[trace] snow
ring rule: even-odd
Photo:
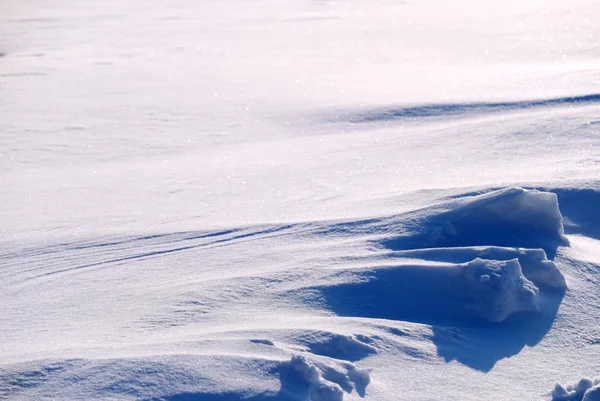
[[[266,0],[252,1],[77,1],[24,0],[3,2],[0,18],[0,399],[231,400],[500,400],[596,400],[600,391],[594,379],[579,379],[598,375],[600,303],[600,136],[598,80],[600,3],[593,0],[547,0],[490,2],[441,0],[427,2]]]
[[[597,385],[587,390],[582,400],[583,401],[596,401],[600,400],[600,385]]]
[[[474,199],[460,200],[449,206],[451,209],[429,217],[419,224],[425,229],[423,241],[427,247],[452,247],[470,245],[490,245],[539,247],[553,253],[558,245],[569,245],[565,235],[556,195],[552,193],[534,190],[530,191],[520,188],[508,188],[479,196]]]
[[[472,301],[465,306],[474,311],[478,315],[490,321],[499,322],[505,320],[510,314],[527,311],[539,311],[539,302],[537,298],[539,291],[533,284],[522,275],[521,267],[517,259],[504,262],[491,262],[480,259],[475,260],[463,266],[462,273],[466,278],[468,285],[467,294]]]
[[[597,400],[600,393],[600,379],[581,378],[575,386],[569,385],[566,388],[557,382],[552,393],[552,397],[553,401],[565,400],[566,401],[592,401]]]
[[[445,261],[459,263],[479,258],[493,260],[505,260],[518,259],[524,276],[538,286],[547,286],[555,288],[566,288],[566,281],[564,276],[553,261],[547,259],[546,252],[542,249],[536,249],[490,246],[468,246],[470,247],[428,248],[400,251],[395,251],[395,255],[435,261]]]

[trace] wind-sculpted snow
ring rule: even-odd
[[[445,206],[440,212],[417,220],[418,226],[414,229],[421,234],[389,241],[387,245],[396,249],[451,247],[489,245],[509,247],[540,248],[553,255],[558,245],[568,245],[568,240],[564,234],[564,229],[556,195],[550,192],[544,192],[519,188],[506,188],[470,198],[460,199]]]
[[[341,116],[337,112],[336,119],[344,118],[353,123],[369,123],[408,119],[444,117],[449,118],[462,118],[471,116],[509,111],[547,107],[551,107],[574,104],[600,103],[600,94],[589,94],[580,96],[523,101],[495,103],[470,103],[448,104],[427,104],[409,107],[402,107],[382,109],[376,109],[368,111],[356,111],[351,115]]]
[[[17,401],[54,394],[56,399],[93,398],[192,400],[350,400],[361,397],[381,399],[382,385],[396,360],[421,366],[459,362],[451,366],[492,373],[500,360],[519,357],[524,349],[534,350],[555,323],[567,283],[560,263],[547,258],[547,252],[566,252],[561,215],[554,196],[547,192],[507,189],[469,197],[451,198],[441,204],[400,214],[360,220],[324,221],[175,233],[56,245],[8,255],[5,260],[13,271],[4,278],[8,284],[0,318],[23,330],[5,330],[3,340],[15,351],[24,342],[32,345],[11,355],[0,376],[8,385],[0,388],[2,394]],[[402,399],[432,399],[414,389]],[[127,347],[115,340],[113,327],[119,327]],[[113,358],[106,359],[96,345],[105,343]],[[89,296],[89,283],[105,283]],[[576,289],[583,279],[570,275]],[[39,354],[59,362],[37,361]],[[65,332],[72,333],[69,342],[60,341]],[[71,343],[85,350],[85,357]],[[174,340],[165,345],[165,335]]]
[[[600,378],[596,378],[592,379],[588,378],[582,378],[574,385],[570,385],[564,386],[558,383],[556,384],[554,389],[552,392],[552,401],[600,401]]]
[[[376,348],[369,344],[369,338],[361,335],[357,336],[335,334],[321,331],[316,332],[308,332],[296,337],[295,340],[301,344],[305,344],[312,353],[339,359],[343,359],[351,361],[356,361],[362,359],[368,355],[376,353]]]
[[[539,285],[561,290],[566,287],[565,278],[553,262],[548,260],[544,249],[529,249],[522,246],[533,245],[549,247],[567,243],[556,196],[552,193],[509,188],[454,202],[442,207],[442,211],[434,214],[421,211],[427,217],[410,220],[418,233],[384,241],[387,247],[401,250],[390,252],[392,258],[422,259],[420,264],[403,262],[397,266],[355,270],[358,280],[337,287],[324,287],[322,291],[329,304],[344,314],[357,313],[362,316],[381,317],[424,322],[461,321],[466,318],[477,317],[494,322],[501,322],[514,313],[539,311]],[[348,306],[353,298],[353,307]]]
[[[472,310],[478,316],[494,322],[501,322],[513,313],[522,312],[539,312],[538,290],[533,284],[523,276],[520,264],[517,259],[506,261],[488,261],[478,258],[471,262],[461,266],[461,277],[466,283],[448,283],[462,290],[465,289],[464,295],[468,300],[464,307],[468,310]]]
[[[575,379],[596,373],[600,359],[600,116],[599,0],[466,1],[312,0],[209,1],[111,0],[0,0],[0,399],[11,401],[49,400],[224,401],[530,401],[549,400],[556,379],[573,384],[556,389],[555,396],[596,401],[597,386],[578,391]]]
[[[257,344],[269,345],[269,352],[262,357],[241,352],[211,350],[191,355],[179,354],[97,359],[41,360],[2,366],[0,370],[0,398],[14,400],[51,399],[196,400],[205,399],[232,400],[290,400],[305,399],[313,401],[342,401],[345,394],[357,393],[364,397],[366,389],[370,382],[370,369],[360,368],[351,362],[314,355],[309,352],[300,354],[296,351],[274,345],[268,341],[262,341]]]

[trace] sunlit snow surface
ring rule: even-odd
[[[594,0],[505,2],[320,0],[258,1],[61,1],[5,0],[0,7],[0,399],[285,400],[597,400],[600,367],[600,2]]]

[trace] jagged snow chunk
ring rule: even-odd
[[[321,377],[321,373],[317,367],[308,361],[305,357],[297,355],[293,355],[291,359],[291,365],[293,369],[299,376],[302,380],[309,384],[310,401],[343,401],[343,391],[339,384],[330,382]]]
[[[492,322],[501,322],[513,313],[524,311],[539,311],[538,288],[530,281],[524,277],[518,259],[503,261],[486,260],[478,258],[463,265],[461,274],[466,284],[466,296],[472,301],[465,306],[473,311],[477,315]]]
[[[556,288],[566,288],[566,281],[564,276],[553,261],[548,260],[545,251],[542,249],[533,249],[517,248],[519,262],[523,271],[523,274],[531,281],[536,284],[541,284]]]
[[[373,369],[360,369],[355,366],[351,366],[348,372],[348,376],[350,380],[359,386],[366,387],[370,382],[370,374]]]
[[[343,401],[343,390],[338,384],[334,383],[324,380],[315,385],[311,385],[310,392],[310,401]]]
[[[290,363],[293,370],[302,381],[306,382],[309,386],[310,401],[343,401],[344,389],[350,392],[352,388],[363,389],[370,383],[370,369],[361,369],[350,363],[343,364],[342,367],[326,364],[319,367],[309,361],[306,357],[299,355],[293,355]]]
[[[300,378],[310,384],[314,385],[318,385],[321,379],[320,373],[316,367],[306,360],[306,358],[302,356],[294,355],[291,360],[291,365],[295,372],[299,374]]]

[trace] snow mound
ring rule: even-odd
[[[600,378],[596,378],[592,379],[588,378],[581,378],[577,384],[564,386],[558,383],[557,382],[554,389],[552,392],[552,401],[600,401]]]
[[[305,356],[299,355],[292,355],[290,363],[291,367],[299,379],[309,385],[309,399],[312,401],[342,401],[344,396],[344,390],[350,392],[354,389],[363,396],[366,387],[370,382],[370,370],[366,369],[361,369],[350,363],[345,364],[345,372],[334,366],[318,366],[308,360]]]
[[[518,188],[507,188],[477,196],[454,201],[438,214],[427,216],[424,221],[418,221],[416,231],[421,233],[415,237],[401,238],[388,242],[390,247],[398,249],[453,247],[488,245],[510,247],[541,248],[553,255],[558,245],[568,245],[568,240],[564,234],[564,228],[556,194],[548,192]]]
[[[456,263],[463,263],[477,258],[493,260],[505,260],[518,259],[523,275],[537,286],[545,286],[562,289],[566,288],[566,281],[564,276],[554,263],[548,259],[544,250],[540,249],[514,248],[494,246],[475,246],[471,247],[437,248],[421,249],[398,252],[397,255],[414,258],[429,260],[444,261]]]

